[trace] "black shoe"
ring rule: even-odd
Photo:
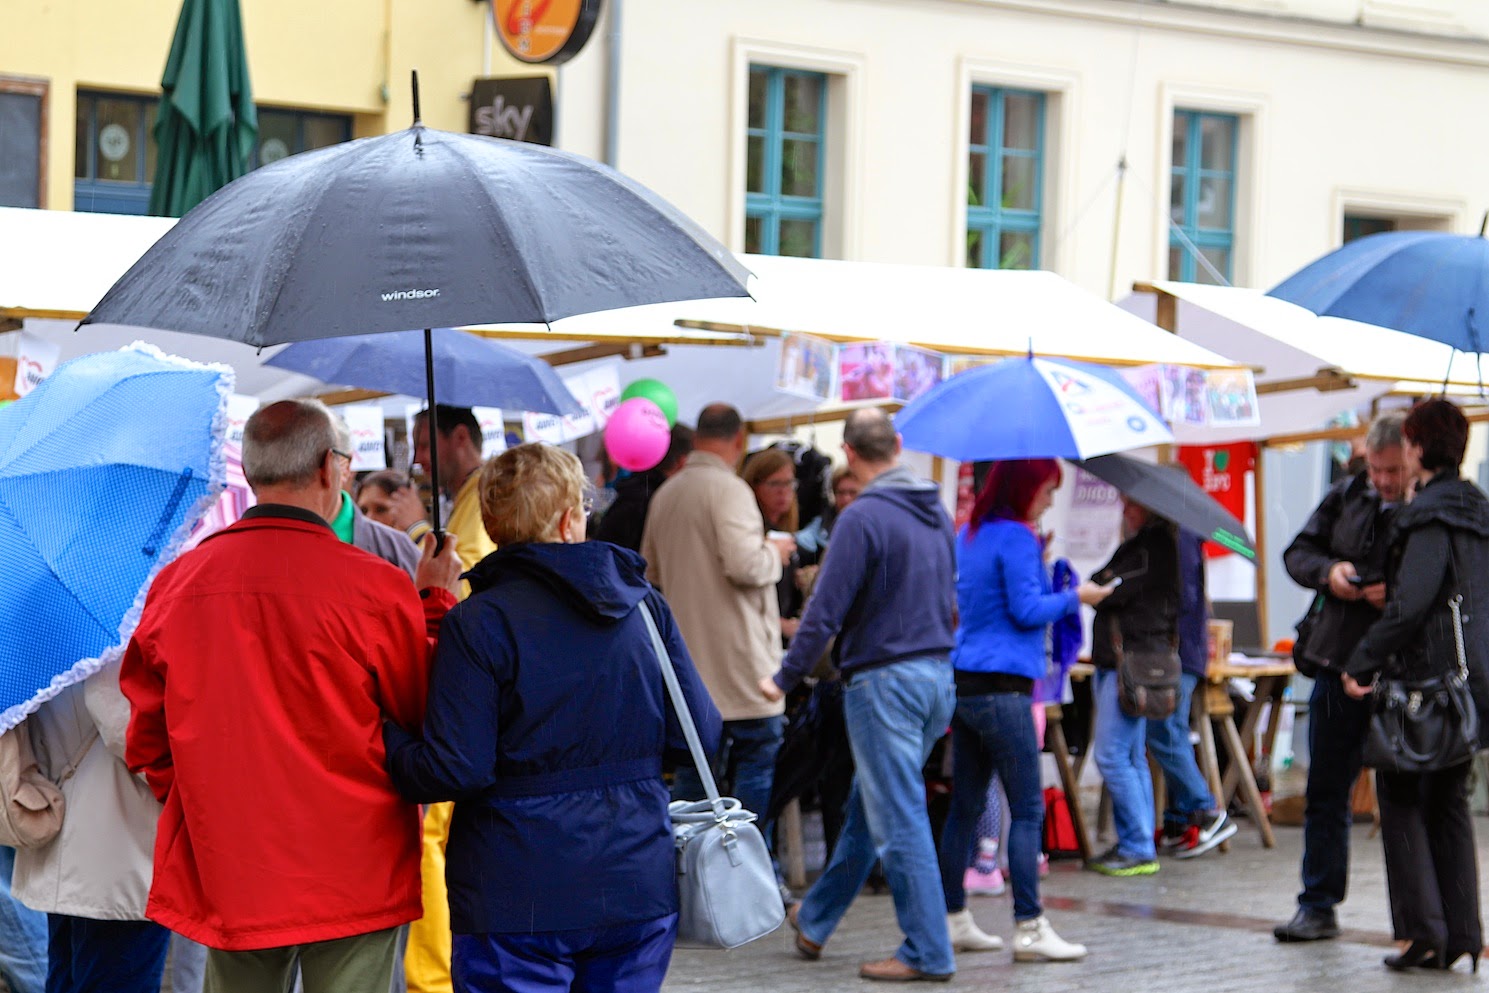
[[[1428,941],[1413,940],[1406,950],[1395,955],[1387,956],[1383,961],[1386,967],[1397,971],[1415,968],[1432,969],[1438,970],[1446,968],[1446,959],[1440,947]]]
[[[1340,933],[1335,913],[1332,909],[1325,910],[1300,906],[1294,916],[1288,923],[1276,926],[1273,930],[1274,937],[1280,942],[1298,942],[1331,939],[1338,937]]]
[[[1451,970],[1460,958],[1466,955],[1470,957],[1471,961],[1472,972],[1476,974],[1478,970],[1480,956],[1482,951],[1482,946],[1462,947],[1456,946],[1450,943],[1445,951],[1442,968],[1446,970]]]

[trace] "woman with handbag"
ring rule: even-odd
[[[1125,496],[1123,500],[1124,539],[1107,564],[1090,577],[1093,582],[1110,588],[1110,595],[1097,606],[1092,634],[1095,722],[1091,751],[1111,797],[1117,844],[1086,864],[1088,869],[1119,878],[1157,873],[1153,787],[1145,750],[1147,718],[1162,715],[1128,710],[1132,703],[1123,685],[1129,674],[1118,671],[1141,660],[1172,664],[1174,697],[1178,690],[1177,632],[1180,590],[1176,526]]]
[[[951,805],[941,839],[940,866],[953,948],[962,951],[1000,950],[1002,941],[981,931],[971,917],[964,880],[974,842],[974,832],[995,771],[1005,785],[1010,815],[1008,852],[1015,924],[1014,961],[1070,961],[1085,957],[1086,947],[1060,939],[1044,916],[1039,897],[1038,866],[1044,808],[1040,777],[1040,748],[1032,713],[1034,684],[1047,670],[1046,641],[1050,623],[1078,614],[1081,604],[1098,604],[1108,592],[1090,583],[1059,593],[1053,592],[1037,525],[1062,477],[1058,464],[1052,459],[1003,461],[993,466],[957,543],[959,629],[953,655],[957,700],[952,724],[954,781]]]
[[[499,549],[466,574],[473,594],[444,618],[421,739],[390,722],[383,727],[388,769],[396,786],[412,802],[456,801],[445,861],[453,935],[453,986],[462,993],[541,989],[655,993],[666,974],[678,927],[676,856],[662,774],[664,753],[688,754],[685,734],[669,698],[647,617],[653,618],[706,752],[717,750],[722,721],[694,667],[665,600],[646,581],[640,556],[605,542],[585,542],[587,503],[579,459],[551,446],[527,443],[485,463],[478,482],[483,522]]]
[[[1489,643],[1480,627],[1489,616],[1489,501],[1480,489],[1458,476],[1470,429],[1464,415],[1449,400],[1433,399],[1416,406],[1403,423],[1403,457],[1417,489],[1409,504],[1397,512],[1391,528],[1386,605],[1347,663],[1342,680],[1345,691],[1357,699],[1376,691],[1364,760],[1375,769],[1394,935],[1410,945],[1383,961],[1391,969],[1447,969],[1466,954],[1476,970],[1483,943],[1474,834],[1468,802],[1468,780],[1481,714],[1489,714]]]

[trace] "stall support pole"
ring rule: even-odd
[[[1267,509],[1265,475],[1266,445],[1258,444],[1254,468],[1255,544],[1257,555],[1255,563],[1258,626],[1262,649],[1271,648],[1267,595],[1268,584],[1267,529],[1266,525]]]

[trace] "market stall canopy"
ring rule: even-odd
[[[1253,289],[1161,281],[1137,284],[1134,293],[1117,305],[1147,320],[1157,321],[1161,295],[1177,302],[1172,317],[1174,332],[1182,340],[1208,348],[1218,348],[1242,363],[1265,370],[1256,376],[1261,418],[1260,427],[1174,427],[1180,443],[1214,443],[1271,437],[1319,428],[1342,411],[1359,408],[1384,395],[1401,392],[1438,393],[1445,382],[1460,388],[1476,387],[1480,377],[1475,357],[1416,336],[1353,321],[1319,316]]]
[[[754,299],[713,300],[673,305],[669,309],[689,326],[722,331],[747,329],[757,334],[802,333],[837,341],[890,341],[956,355],[1039,355],[1121,366],[1160,363],[1205,368],[1234,368],[1237,364],[1223,354],[1164,332],[1048,271],[988,270],[747,255],[740,257],[756,278],[748,284]]]

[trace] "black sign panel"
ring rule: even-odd
[[[549,77],[544,76],[506,78],[479,78],[474,81],[470,99],[469,129],[472,133],[549,145],[553,143],[554,108]]]

